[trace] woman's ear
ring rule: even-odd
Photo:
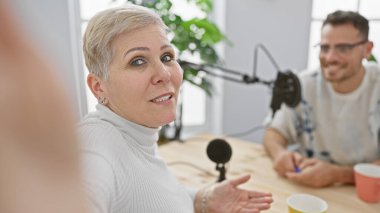
[[[104,97],[105,97],[105,93],[103,88],[104,86],[103,80],[97,76],[91,73],[87,75],[87,84],[95,98],[99,100],[99,98]]]

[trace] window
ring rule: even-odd
[[[316,68],[319,64],[318,54],[319,54],[318,48],[314,48],[314,45],[320,41],[320,36],[322,23],[328,14],[338,9],[343,10],[347,10],[356,11],[363,15],[369,20],[370,30],[369,35],[369,39],[374,42],[373,54],[378,60],[380,57],[380,14],[378,11],[380,8],[380,1],[376,0],[315,0],[313,1],[312,16],[312,20],[310,32],[309,56],[308,61],[308,69]]]
[[[183,122],[184,126],[200,126],[205,124],[206,120],[206,94],[200,89],[186,82],[184,82],[182,86],[182,90],[181,94],[183,105]],[[89,19],[96,13],[102,10],[113,7],[119,6],[125,3],[127,0],[80,0],[81,11],[82,25],[82,32],[84,32],[86,26]],[[195,7],[195,5],[189,5],[188,1],[178,0],[173,0],[173,11],[178,14],[179,14],[185,19],[190,19],[190,18],[203,16],[204,14]],[[88,111],[94,111],[97,100],[93,96],[90,90],[86,88]],[[86,77],[88,72],[85,67],[85,75]]]

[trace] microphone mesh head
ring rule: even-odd
[[[216,163],[223,163],[221,164],[227,163],[230,159],[232,155],[232,151],[231,147],[225,140],[221,139],[215,139],[211,141],[210,141],[207,147],[207,154],[210,160],[211,160]]]

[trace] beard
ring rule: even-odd
[[[347,64],[343,64],[338,62],[333,62],[329,63],[321,63],[321,67],[323,75],[326,81],[333,82],[338,82],[343,81],[348,77],[347,74],[352,73],[347,69],[349,69]]]

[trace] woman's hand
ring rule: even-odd
[[[0,212],[12,213],[17,212],[40,213],[48,213],[52,212],[61,213],[71,212],[76,213],[85,212],[85,200],[81,190],[78,144],[75,133],[75,123],[74,114],[71,110],[70,101],[56,74],[56,69],[47,61],[39,50],[31,44],[30,37],[19,28],[20,24],[16,22],[16,18],[11,13],[11,8],[6,1],[0,1],[0,128]]]
[[[246,190],[238,188],[238,186],[245,183],[250,179],[250,175],[246,175],[233,179],[224,181],[216,184],[212,186],[205,191],[207,199],[206,200],[206,211],[204,212],[211,213],[213,212],[218,213],[242,213],[249,212],[256,213],[270,208],[270,205],[273,201],[271,193],[268,193],[250,190]]]

